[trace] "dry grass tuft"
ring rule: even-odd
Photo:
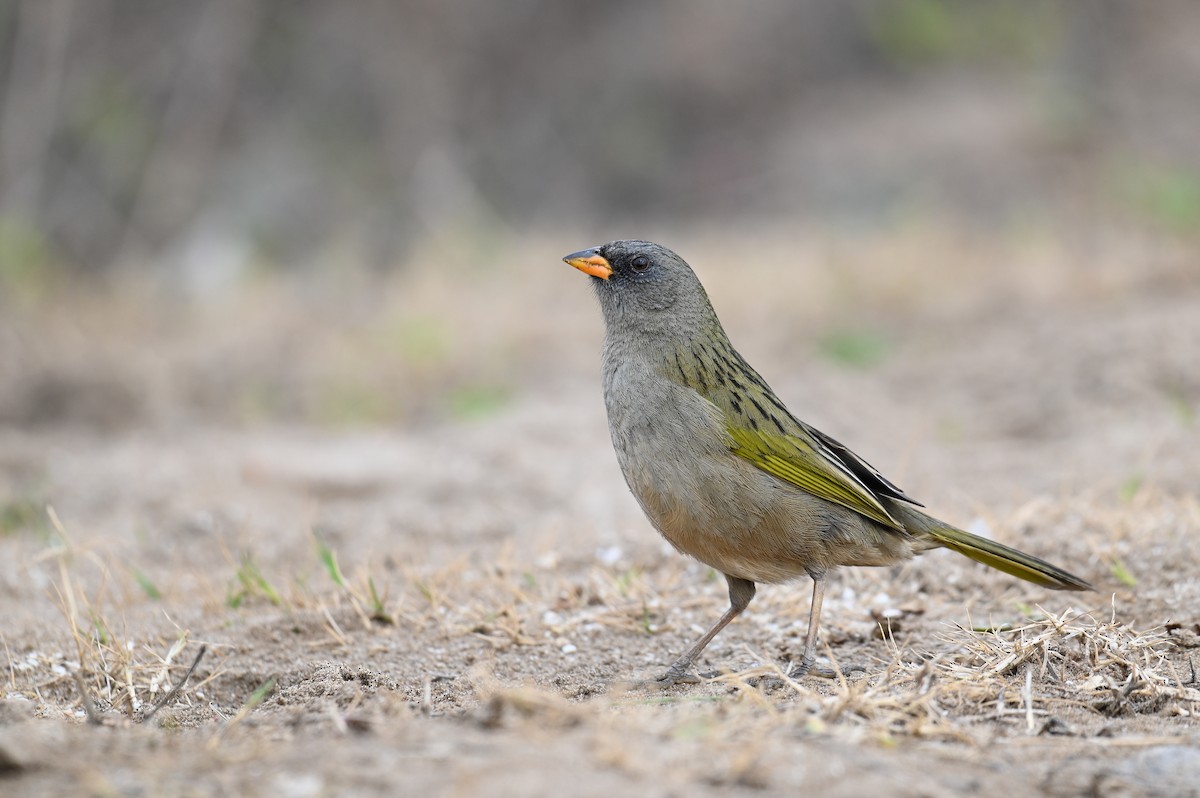
[[[43,668],[53,675],[32,686],[32,691],[45,704],[61,703],[48,699],[47,693],[61,693],[74,687],[81,708],[75,714],[93,724],[104,723],[104,712],[113,710],[140,721],[148,719],[164,704],[184,694],[185,684],[194,672],[208,646],[204,644],[190,664],[180,657],[190,640],[190,631],[178,627],[175,637],[152,636],[142,641],[129,634],[124,621],[115,624],[107,609],[114,603],[106,598],[112,575],[102,559],[92,552],[75,548],[53,507],[48,507],[47,514],[59,541],[40,556],[56,563],[59,577],[53,585],[57,605],[67,624],[75,651],[74,659],[58,653],[32,651],[22,663],[22,670],[36,671]],[[101,571],[101,586],[95,595],[89,595],[72,575],[73,561],[81,558],[91,561]],[[194,686],[192,690],[201,689],[203,682]]]
[[[960,627],[942,638],[960,648],[961,654],[940,660],[940,670],[947,678],[983,687],[994,686],[997,691],[990,703],[982,702],[978,709],[993,708],[997,714],[1006,712],[1005,699],[1012,691],[1012,677],[1024,674],[1021,702],[1028,718],[1050,711],[1034,707],[1035,700],[1046,705],[1066,701],[1089,707],[1104,716],[1153,713],[1193,716],[1200,703],[1194,672],[1182,678],[1168,655],[1176,648],[1164,626],[1142,632],[1117,620],[1115,611],[1106,621],[1085,613],[1068,610],[1057,616],[1052,614],[1013,629],[970,630]],[[1042,696],[1032,696],[1032,680],[1036,677]]]

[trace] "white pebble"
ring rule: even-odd
[[[603,564],[610,567],[616,565],[620,560],[623,555],[622,547],[615,545],[598,548],[596,554],[597,559]]]

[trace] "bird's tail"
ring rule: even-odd
[[[1044,560],[988,539],[958,529],[907,506],[895,504],[888,508],[915,535],[929,539],[931,543],[953,550],[971,559],[1008,574],[1044,587],[1059,590],[1094,590],[1093,586],[1086,581]]]

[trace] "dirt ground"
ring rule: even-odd
[[[846,442],[940,516],[1047,558],[1096,583],[1097,593],[1046,592],[941,551],[892,569],[849,569],[833,575],[822,618],[826,657],[866,669],[843,680],[769,680],[802,646],[810,584],[763,586],[748,611],[706,650],[703,665],[728,674],[699,685],[661,689],[637,684],[661,671],[726,607],[723,579],[662,544],[627,493],[609,447],[599,387],[600,318],[584,279],[557,258],[592,242],[588,236],[426,250],[393,276],[346,271],[300,283],[266,276],[221,299],[173,298],[130,277],[104,291],[61,285],[51,294],[8,297],[0,328],[0,679],[0,795],[16,796],[616,795],[1200,795],[1200,570],[1194,546],[1200,531],[1200,265],[1194,245],[1129,234],[1081,237],[908,229],[857,237],[831,234],[658,235],[694,265],[735,343],[798,415]],[[204,654],[183,688],[152,713],[204,646]]]

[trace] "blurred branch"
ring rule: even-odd
[[[0,195],[0,215],[36,218],[42,201],[50,142],[57,125],[74,0],[23,0],[16,8],[12,52],[8,81],[0,112]]]
[[[210,0],[202,5],[190,40],[183,49],[174,76],[168,100],[149,151],[116,252],[116,261],[135,260],[159,242],[167,227],[185,221],[194,212],[204,185],[211,173],[209,166],[217,160],[221,134],[238,88],[238,81],[257,33],[260,4],[257,0]]]

